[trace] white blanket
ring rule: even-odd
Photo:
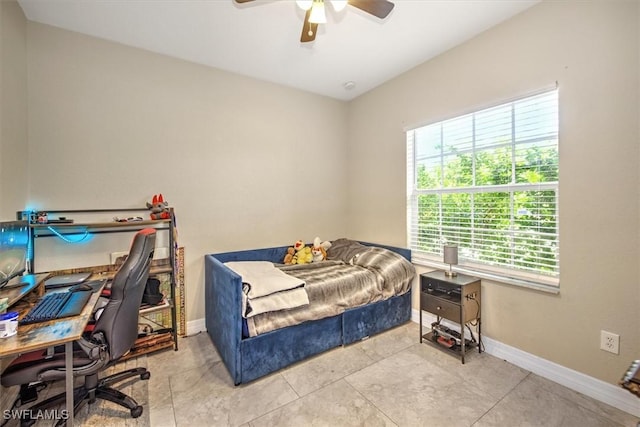
[[[243,300],[242,315],[248,318],[258,314],[295,308],[310,304],[303,280],[295,278],[276,268],[271,262],[263,261],[239,261],[225,263],[226,266],[241,276],[243,283]]]

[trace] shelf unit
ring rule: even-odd
[[[44,223],[38,223],[34,212],[27,211],[17,212],[17,218],[29,221],[30,237],[32,246],[29,256],[28,265],[30,274],[36,272],[35,248],[39,238],[58,237],[65,239],[72,236],[94,235],[114,233],[133,233],[146,228],[151,228],[168,233],[168,259],[154,260],[150,272],[150,277],[159,277],[168,274],[169,288],[169,295],[165,297],[162,304],[147,308],[140,308],[140,318],[164,311],[169,311],[171,327],[164,337],[154,336],[149,339],[140,338],[130,353],[134,356],[170,347],[178,349],[178,334],[176,305],[177,255],[175,220],[173,208],[169,208],[170,218],[155,220],[146,219],[121,222],[115,220],[108,222],[103,220],[97,221],[62,222],[56,221]],[[85,216],[89,217],[102,214],[126,214],[134,212],[148,215],[148,208],[126,208],[122,209],[55,210],[40,210],[48,213],[48,217],[52,215],[58,218],[65,218],[70,214]],[[107,278],[118,270],[118,265],[101,265],[103,266],[82,267],[58,271],[51,274],[63,274],[80,271],[88,271],[105,274]]]
[[[473,348],[477,348],[479,353],[482,352],[481,321],[481,282],[478,278],[459,274],[455,276],[448,276],[443,270],[420,274],[420,342],[425,341],[441,349],[457,356],[465,363],[465,354]],[[423,335],[422,314],[423,310],[436,315],[436,321],[427,333]],[[478,328],[478,341],[470,340],[465,337],[465,327],[469,324],[475,324]],[[460,332],[452,330],[441,324],[443,318],[460,325]]]

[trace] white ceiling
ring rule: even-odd
[[[17,0],[30,20],[113,41],[205,65],[343,100],[351,99],[461,43],[536,4],[540,0],[394,0],[395,7],[386,19],[381,20],[350,6],[338,14],[327,6],[328,23],[320,25],[314,43],[299,43],[305,13],[292,1],[260,0],[239,5],[232,0]],[[345,89],[344,82],[355,81],[355,89]]]

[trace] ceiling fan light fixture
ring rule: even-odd
[[[340,12],[347,6],[348,2],[348,0],[331,0],[331,3],[333,7],[336,12]]]
[[[313,3],[310,16],[309,17],[309,22],[316,24],[324,24],[327,22],[325,10],[324,5],[324,0],[313,0]]]
[[[309,10],[312,6],[313,4],[313,0],[296,0],[296,3],[298,7],[305,11]]]
[[[295,0],[296,6],[305,11],[305,15],[300,39],[301,43],[313,42],[316,37],[317,29],[318,25],[327,23],[327,20],[324,0]],[[340,12],[350,5],[357,9],[381,19],[385,19],[394,7],[394,3],[388,0],[328,0],[336,12]],[[236,3],[246,3],[256,1],[254,0],[235,0]]]

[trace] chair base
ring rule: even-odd
[[[131,418],[137,418],[141,416],[143,412],[143,408],[131,397],[109,386],[123,380],[139,376],[141,380],[148,380],[150,377],[150,372],[145,368],[134,368],[116,373],[99,380],[97,380],[97,375],[93,375],[85,377],[85,384],[74,389],[74,417],[83,406],[88,403],[93,404],[98,399],[107,400],[117,404],[130,410]],[[34,405],[25,412],[26,417],[21,420],[21,427],[32,426],[38,419],[33,419],[28,416],[37,416],[47,409],[57,407],[66,403],[66,394],[62,393],[45,400]],[[66,426],[66,417],[62,417],[57,421],[56,426]]]

